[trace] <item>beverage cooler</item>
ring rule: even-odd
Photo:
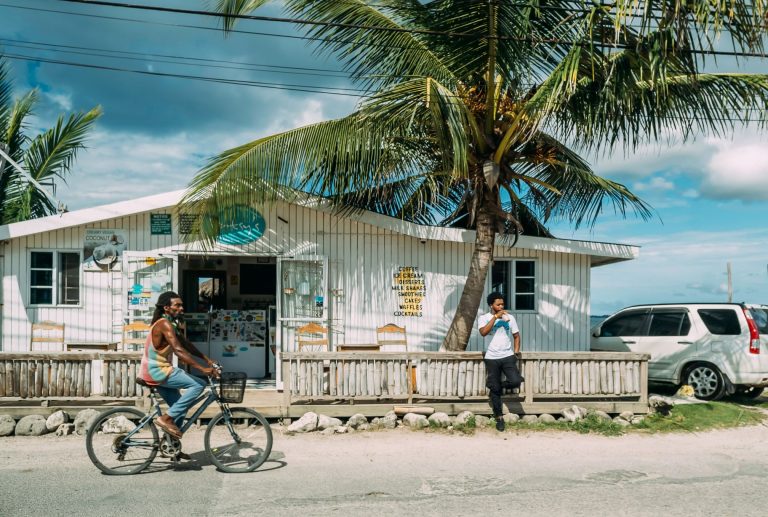
[[[266,311],[262,310],[215,310],[210,313],[209,348],[208,356],[212,359],[221,363],[225,371],[241,371],[246,373],[249,378],[263,378],[266,373],[266,348],[267,330]]]

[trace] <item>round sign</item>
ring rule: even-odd
[[[250,207],[243,205],[237,205],[227,212],[219,216],[220,230],[218,241],[224,244],[231,245],[245,245],[256,241],[263,235],[266,228],[266,223],[262,215],[256,210]]]

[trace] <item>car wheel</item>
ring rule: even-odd
[[[695,397],[702,400],[717,400],[723,397],[724,391],[724,382],[722,374],[715,366],[705,363],[697,363],[688,368],[683,378],[685,383],[693,387]]]
[[[745,387],[737,389],[736,393],[737,395],[745,398],[749,398],[753,399],[759,397],[763,393],[764,389],[763,387]]]

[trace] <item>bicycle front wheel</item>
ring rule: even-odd
[[[138,431],[137,426],[146,414],[134,408],[114,408],[103,413],[94,421],[87,432],[86,441],[86,446],[89,457],[96,467],[106,474],[111,475],[128,475],[137,473],[148,467],[157,454],[158,446],[158,431],[151,420],[147,421]]]
[[[265,462],[269,456],[272,446],[272,434],[271,429],[266,419],[256,411],[246,408],[232,408],[228,414],[224,412],[219,414],[210,421],[205,434],[205,449],[213,464],[222,471],[231,473],[248,472],[255,470]]]

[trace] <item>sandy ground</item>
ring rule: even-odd
[[[131,510],[144,514],[161,510],[165,515],[250,515],[263,512],[280,515],[334,515],[351,511],[371,514],[440,515],[471,512],[494,514],[568,515],[764,515],[768,504],[768,427],[760,426],[702,433],[608,437],[562,432],[510,432],[480,431],[471,436],[403,429],[329,436],[314,434],[288,436],[277,430],[272,458],[256,473],[234,475],[217,472],[202,453],[202,431],[190,431],[184,440],[184,449],[196,458],[179,468],[159,461],[149,473],[128,477],[104,477],[88,460],[82,437],[0,438],[0,515],[78,514],[85,515],[110,515]]]

